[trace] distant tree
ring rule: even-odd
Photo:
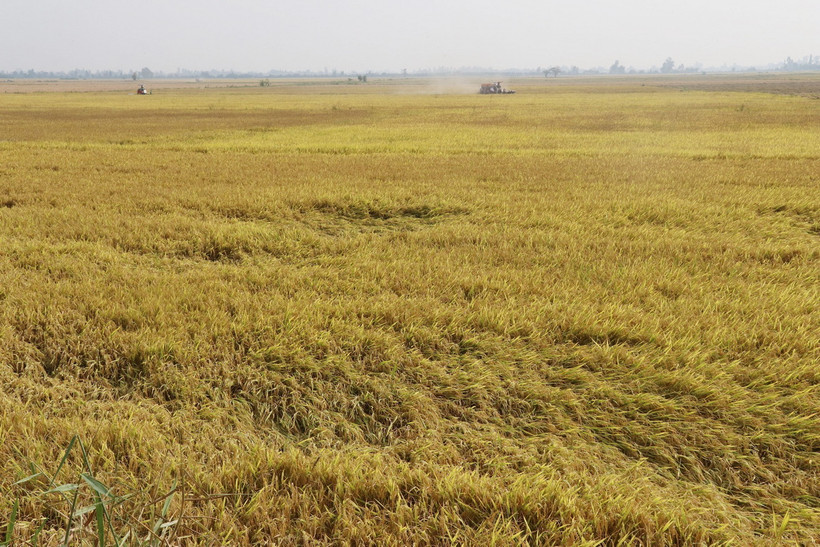
[[[675,64],[672,58],[668,57],[660,69],[662,73],[670,73],[674,71]]]
[[[153,73],[149,68],[145,67],[141,70],[141,75],[143,79],[148,79],[153,78],[154,74]]]
[[[808,55],[799,60],[794,60],[791,56],[787,57],[783,66],[783,69],[792,71],[803,70],[811,70],[813,71],[818,69],[818,57],[812,55]]]
[[[543,72],[546,78],[552,75],[556,78],[561,72],[561,68],[557,66],[554,66],[544,71]]]
[[[610,74],[623,74],[626,72],[626,68],[622,65],[620,65],[619,60],[616,60],[609,70]]]
[[[135,72],[132,74],[132,78],[135,82],[138,78],[138,76],[137,72]]]

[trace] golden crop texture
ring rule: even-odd
[[[145,98],[114,90],[30,92],[8,84],[0,105],[0,528],[19,505],[13,537],[55,543],[65,538],[70,506],[63,492],[42,493],[87,468],[115,494],[132,496],[110,507],[111,529],[132,544],[344,544],[648,545],[813,543],[820,533],[820,78],[809,76],[525,80],[510,83],[517,95],[497,96],[457,93],[461,84],[407,79],[352,85],[342,82],[276,82],[269,87],[168,86]],[[73,450],[56,480],[17,481],[42,471],[53,474],[75,434],[85,444],[87,463]],[[79,542],[96,538],[86,517],[78,515],[69,536]],[[151,528],[165,500],[168,526]]]

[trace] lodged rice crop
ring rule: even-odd
[[[144,98],[113,91],[4,93],[0,100],[0,540],[142,544],[382,544],[567,545],[812,544],[820,533],[820,390],[820,107],[817,78],[804,75],[799,92],[766,93],[766,81],[705,78],[521,80],[513,97],[439,93],[412,78],[354,86],[330,82],[287,82],[266,87],[170,88]]]

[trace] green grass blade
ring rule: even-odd
[[[43,494],[58,493],[76,492],[79,488],[79,484],[71,483],[60,485],[56,487],[43,492]]]
[[[46,519],[42,519],[40,524],[33,534],[31,541],[33,547],[37,547],[40,533],[41,533],[44,528],[46,523]]]
[[[90,465],[86,449],[85,450],[84,444],[80,439],[79,441],[80,449],[85,467],[89,475],[93,475],[93,471]]]
[[[81,476],[84,481],[99,495],[106,498],[111,498],[112,496],[110,490],[103,484],[92,476],[86,473],[82,473]]]
[[[98,543],[99,547],[104,547],[105,543],[105,530],[106,518],[104,505],[100,497],[98,496],[98,502],[96,506],[96,519],[98,539]]]
[[[98,506],[97,511],[97,527],[100,545],[104,545],[105,529],[105,525],[107,524],[112,534],[115,544],[119,544],[119,539],[113,526],[110,515],[107,511],[103,497],[108,499],[113,498],[109,488],[93,477],[93,471],[84,444],[80,439],[79,443],[83,460],[87,473],[82,473],[81,478],[96,492]]]
[[[74,445],[78,438],[78,436],[74,435],[71,440],[51,480],[49,486],[53,485],[59,473],[66,461]]]
[[[78,487],[74,491],[74,495],[70,508],[68,516],[68,520],[66,526],[66,530],[63,543],[64,546],[68,546],[72,527],[73,523],[73,514],[75,510],[76,505],[78,496]]]
[[[74,517],[77,517],[82,516],[93,511],[97,508],[97,504],[92,505],[86,506],[76,510],[74,513]]]
[[[109,488],[89,474],[83,472],[80,477],[94,490],[98,506],[97,518],[98,524],[98,533],[104,534],[104,529],[106,522],[117,545],[119,540],[115,530],[109,513],[106,507],[107,500],[115,499]],[[99,527],[102,522],[103,530],[101,533]],[[88,465],[87,458],[86,465]]]
[[[2,545],[6,546],[10,544],[12,537],[16,521],[17,515],[19,508],[19,499],[16,499],[13,505],[9,521],[6,532],[5,539]]]
[[[44,475],[41,471],[36,473],[28,476],[12,484],[16,485],[19,485],[24,484],[39,477]]]
[[[161,517],[164,519],[166,518],[175,492],[176,492],[177,485],[176,480],[174,480],[172,486],[171,490],[164,501],[161,513]]]

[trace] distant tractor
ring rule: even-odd
[[[140,95],[149,95],[150,93],[150,91],[145,88],[144,85],[140,85],[140,86],[137,91],[137,94]]]
[[[512,94],[516,91],[506,89],[501,86],[501,82],[493,82],[491,83],[485,83],[481,85],[479,92],[481,94]]]

